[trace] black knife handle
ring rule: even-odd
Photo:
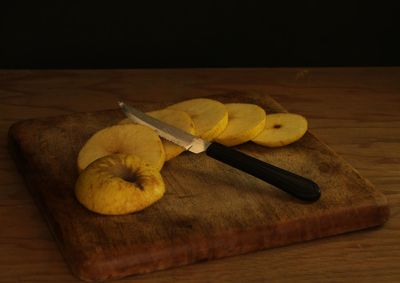
[[[206,154],[211,157],[256,177],[286,192],[299,199],[306,201],[317,201],[320,197],[320,189],[317,184],[310,180],[262,161],[238,151],[217,143],[213,143],[206,149]]]

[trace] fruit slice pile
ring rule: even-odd
[[[182,153],[184,149],[166,140],[160,138],[155,131],[146,126],[134,124],[128,119],[124,119],[117,125],[100,130],[91,137],[82,148],[78,156],[78,169],[81,173],[76,184],[75,192],[78,200],[89,210],[102,214],[113,215],[130,213],[144,209],[158,200],[164,195],[165,186],[159,172],[163,166],[164,162],[172,159]],[[300,115],[288,113],[266,114],[262,108],[254,104],[236,103],[223,104],[211,99],[200,98],[185,101],[175,104],[161,110],[149,112],[147,114],[166,123],[209,141],[215,141],[230,147],[250,141],[264,146],[273,147],[288,145],[300,139],[307,131],[307,120]]]

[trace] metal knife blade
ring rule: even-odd
[[[148,126],[149,127],[156,131],[158,135],[182,147],[191,152],[196,153],[200,153],[205,151],[209,147],[211,143],[187,133],[180,129],[172,126],[150,116],[120,101],[118,103],[120,107],[126,116],[133,121],[139,124]]]

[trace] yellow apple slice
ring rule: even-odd
[[[228,113],[226,107],[221,103],[217,101],[211,99],[201,98],[184,101],[167,107],[167,109],[171,109],[178,110],[186,112],[190,116],[194,123],[196,135],[206,140],[211,141],[220,134],[226,128],[228,121]]]
[[[195,134],[194,125],[193,121],[187,113],[182,111],[170,109],[163,109],[161,110],[153,111],[145,113],[155,118],[168,124],[178,128],[193,135]],[[177,145],[165,139],[161,139],[164,147],[165,153],[165,162],[177,156],[185,150],[184,148]],[[127,118],[120,121],[119,124],[128,124],[135,123],[131,120]]]
[[[263,129],[265,125],[266,116],[265,112],[262,108],[258,106],[253,104],[237,103],[229,103],[225,105],[228,111],[228,123],[226,129],[214,140],[217,142],[223,144],[227,146],[233,146],[244,143],[250,140],[259,134]]]
[[[158,170],[149,165],[136,156],[120,154],[112,154],[96,160],[89,165],[79,176],[75,186],[75,194],[79,202],[88,209],[94,212],[107,215],[120,215],[139,211],[149,206],[158,200],[164,195],[165,189],[165,185],[161,176]]]
[[[146,163],[152,166],[157,170],[161,170],[165,160],[165,152],[161,141],[157,133],[153,130],[146,126],[134,124],[127,124],[123,125],[117,125],[105,128],[99,131],[92,136],[81,149],[78,156],[78,168],[80,171],[86,168],[91,163],[97,159],[112,154],[119,153],[136,155]]]
[[[306,133],[308,126],[307,120],[302,116],[297,114],[289,113],[277,113],[275,114],[270,114],[266,116],[265,128],[254,138],[251,140],[254,142],[261,145],[271,147],[277,147],[287,145],[292,143],[298,140]]]

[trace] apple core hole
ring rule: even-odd
[[[125,181],[131,183],[135,185],[135,187],[139,188],[140,190],[144,190],[143,186],[142,185],[139,181],[139,178],[137,173],[132,171],[131,169],[125,166],[120,165],[115,167],[114,170],[115,175],[120,177],[121,178]]]

